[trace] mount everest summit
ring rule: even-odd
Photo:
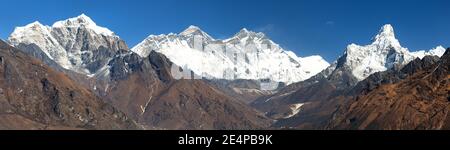
[[[283,82],[288,84],[304,80],[316,74],[329,65],[322,57],[318,56],[300,57],[296,56],[293,52],[285,50],[275,43],[262,33],[251,32],[244,28],[232,37],[224,40],[217,40],[213,38],[196,26],[191,26],[179,34],[157,35],[151,35],[143,41],[131,49],[133,51],[144,57],[151,51],[155,51],[165,55],[176,64],[181,66],[185,66],[197,74],[207,77],[211,77],[219,79],[251,79],[255,80],[262,79],[270,79],[277,82]]]
[[[256,110],[225,94],[204,80],[174,80],[169,69],[177,65],[173,63],[163,55],[153,51],[146,57],[141,57],[128,49],[125,43],[112,32],[105,28],[97,26],[90,18],[83,14],[77,17],[57,22],[51,27],[43,25],[37,22],[21,27],[17,27],[9,38],[9,43],[27,54],[42,60],[46,64],[68,76],[81,87],[92,92],[106,102],[114,106],[114,111],[124,112],[127,118],[131,118],[140,128],[147,129],[255,129],[267,127],[270,121]],[[53,96],[54,101],[60,101],[61,96]]]

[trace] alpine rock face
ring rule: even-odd
[[[123,40],[122,40],[111,31],[106,28],[98,26],[87,16],[83,14],[77,17],[55,22],[52,26],[43,25],[37,21],[23,27],[17,27],[8,39],[10,44],[26,52],[39,58],[54,68],[55,65],[51,63],[53,61],[63,68],[87,75],[93,75],[107,64],[115,53],[120,50],[128,50],[127,46]]]
[[[191,70],[196,74],[207,78],[232,80],[237,79],[249,79],[253,80],[268,79],[277,82],[283,82],[288,84],[304,80],[316,74],[330,65],[326,61],[319,56],[301,57],[296,56],[293,52],[285,50],[275,43],[262,33],[257,33],[243,29],[232,37],[224,40],[216,40],[196,26],[191,26],[179,34],[156,35],[152,35],[131,49],[143,57],[146,57],[152,50],[163,54],[176,64]]]

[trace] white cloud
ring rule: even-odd
[[[331,26],[335,24],[335,22],[333,21],[325,21],[327,22],[324,24],[329,25]]]

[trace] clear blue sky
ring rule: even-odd
[[[158,0],[23,0],[2,1],[2,6],[0,10],[0,38],[6,39],[16,26],[22,26],[37,20],[44,24],[50,25],[55,21],[77,16],[84,13],[92,18],[97,24],[108,28],[113,31],[128,43],[130,48],[151,34],[158,34],[181,31],[190,25],[197,25],[216,38],[225,38],[231,36],[242,28],[265,32],[271,38],[285,48],[294,51],[300,56],[305,56],[315,54],[321,55],[330,62],[335,60],[349,43],[368,44],[370,40],[383,24],[389,23],[394,25],[397,36],[404,47],[408,47],[410,50],[429,49],[438,45],[450,46],[450,0],[309,0]]]

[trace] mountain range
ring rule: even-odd
[[[263,33],[250,31],[244,28],[230,38],[217,40],[196,26],[191,26],[181,32],[149,36],[131,49],[127,45],[118,35],[106,28],[99,26],[89,17],[83,14],[76,17],[56,22],[51,26],[35,22],[15,29],[6,42],[1,43],[1,57],[3,80],[0,103],[5,115],[4,119],[0,119],[0,128],[14,129],[15,124],[23,124],[25,129],[81,128],[88,129],[274,129],[291,128],[304,129],[446,129],[449,107],[448,49],[440,46],[430,50],[411,51],[401,46],[392,26],[388,24],[383,26],[368,45],[349,44],[337,61],[330,64],[319,56],[298,57],[294,52],[282,48]]]
[[[232,37],[224,40],[217,40],[213,38],[196,26],[191,26],[179,34],[157,35],[151,35],[142,42],[135,46],[131,50],[144,57],[151,51],[155,51],[163,54],[179,66],[184,66],[197,74],[207,78],[224,79],[230,80],[239,79],[249,79],[253,80],[264,79],[269,79],[276,82],[283,82],[288,84],[304,80],[316,74],[330,65],[321,56],[298,57],[291,51],[285,50],[275,43],[262,33],[251,32],[244,28]]]

